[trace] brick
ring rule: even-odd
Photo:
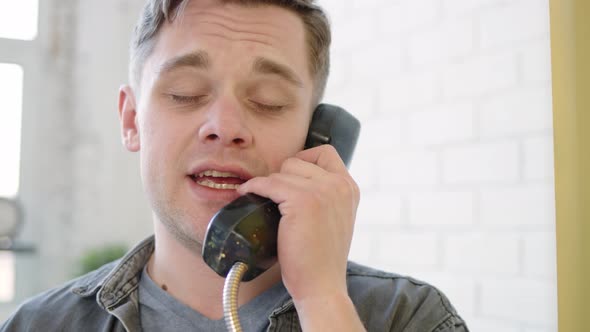
[[[394,232],[380,232],[375,234],[375,240],[378,241],[378,248],[377,265],[386,270],[401,273],[417,269],[420,270],[434,270],[439,263],[439,254],[437,244],[437,238],[434,233],[416,232],[408,232],[396,231]]]
[[[368,151],[375,156],[379,156],[384,151],[393,151],[400,148],[401,142],[402,123],[400,114],[393,112],[390,114],[385,114],[376,116],[361,122],[361,131],[357,145],[358,149],[364,151]]]
[[[442,0],[443,13],[445,17],[468,16],[474,16],[483,10],[482,8],[486,10],[491,7],[497,4],[502,2],[502,0]]]
[[[474,204],[472,192],[429,192],[425,193],[414,193],[409,195],[409,222],[414,225],[437,226],[445,228],[451,226],[459,225],[461,226],[473,224],[473,206]]]
[[[554,189],[552,183],[540,184],[522,185],[511,187],[483,189],[481,195],[480,218],[481,222],[487,225],[496,227],[511,228],[522,226],[550,226],[555,224],[555,210]]]
[[[357,212],[356,223],[360,225],[369,225],[373,224],[384,225],[388,225],[399,224],[401,221],[401,212],[402,206],[401,197],[399,194],[384,192],[372,192],[365,194],[361,194],[361,198]]]
[[[389,155],[382,155],[377,166],[378,168],[378,178],[379,184],[384,190],[388,190],[392,187],[400,185],[433,185],[437,183],[438,179],[438,175],[436,156],[435,152],[423,151],[402,151],[390,153]]]
[[[345,15],[337,16],[340,12],[336,12],[331,16],[331,21],[333,25],[332,42],[331,49],[335,52],[346,52],[358,49],[359,45],[369,44],[369,42],[373,42],[377,36],[378,23],[374,16],[366,12],[358,12],[357,15],[352,15],[348,12],[341,12]]]
[[[488,9],[481,14],[479,21],[479,28],[481,35],[481,46],[484,48],[492,48],[542,37],[549,36],[549,7],[548,0],[523,0],[521,1],[510,2],[503,5]]]
[[[360,135],[351,164],[351,173],[361,187],[375,187],[379,180],[379,165],[385,162],[382,157],[384,153],[394,154],[399,148],[401,140],[401,122],[397,114],[393,114],[385,117],[373,117],[367,120],[360,119],[362,126]]]
[[[362,158],[360,154],[356,153],[351,162],[350,173],[351,175],[361,190],[361,194],[368,190],[373,190],[377,187],[378,181],[378,177],[376,163],[372,158],[370,159]]]
[[[415,0],[409,1],[388,2],[387,5],[380,7],[377,13],[377,20],[379,28],[379,33],[382,38],[387,38],[390,34],[402,31],[407,31],[422,27],[426,27],[434,24],[440,17],[440,11],[439,0]]]
[[[465,319],[469,316],[473,316],[475,312],[477,296],[476,295],[476,281],[474,278],[454,273],[443,272],[425,273],[418,273],[411,276],[419,280],[422,280],[438,288],[441,292],[445,294],[460,315]],[[468,327],[471,327],[468,320]]]
[[[514,134],[521,134],[536,131],[548,130],[552,128],[552,101],[551,90],[546,88],[534,88],[530,89],[512,92],[508,94],[495,97],[481,104],[479,125],[482,137],[502,136]]]
[[[445,183],[455,184],[511,182],[515,181],[518,177],[518,168],[519,164],[518,153],[518,146],[514,143],[496,143],[492,144],[475,144],[463,147],[451,148],[443,150],[443,179]]]
[[[344,85],[350,85],[351,80],[350,77],[351,76],[349,70],[351,62],[348,55],[344,53],[338,53],[332,55],[330,59],[330,70],[328,79],[324,95],[328,95],[330,91],[336,92],[337,91],[342,90]]]
[[[470,54],[473,50],[474,38],[473,21],[470,17],[466,19],[448,20],[443,22],[440,26],[429,27],[423,31],[412,33],[409,38],[408,45],[408,54],[411,64],[415,66],[431,63],[438,63],[444,60]]]
[[[373,234],[369,230],[365,229],[357,224],[354,232],[350,250],[349,255],[349,259],[361,264],[369,265],[373,257],[375,242],[373,239]]]
[[[543,327],[527,327],[523,328],[522,332],[557,332],[558,330],[558,325],[556,324],[550,324],[549,326]]]
[[[480,274],[501,276],[516,275],[519,269],[518,238],[517,234],[471,233],[447,235],[444,241],[445,253],[444,264],[445,268],[454,271],[475,274]]]
[[[529,279],[519,278],[521,279],[488,279],[482,282],[481,294],[482,304],[482,316],[492,317],[524,323],[529,322],[534,322],[539,325],[549,327],[555,325],[557,318],[557,286],[555,282],[538,281]]]
[[[486,55],[457,63],[445,66],[443,70],[443,85],[444,97],[451,100],[456,98],[469,97],[478,97],[498,91],[515,87],[518,79],[517,64],[515,56],[509,53],[497,55]]]
[[[535,137],[529,138],[524,141],[524,176],[526,180],[553,179],[554,177],[554,154],[553,137],[550,135],[542,137]]]
[[[345,82],[345,83],[339,86],[328,86],[322,103],[334,104],[343,108],[353,114],[361,120],[368,119],[374,116],[378,112],[377,107],[378,109],[378,93],[374,86],[367,85],[361,86]]]
[[[473,105],[470,103],[458,103],[454,104],[446,104],[433,107],[425,111],[416,111],[408,115],[408,121],[407,130],[409,134],[409,140],[412,144],[423,145],[443,144],[455,141],[459,141],[471,139],[474,135],[473,120]]]
[[[554,231],[547,232],[528,234],[524,235],[524,251],[523,268],[525,276],[536,278],[542,278],[555,281],[557,277],[556,264],[556,235]]]
[[[430,104],[439,96],[439,82],[435,72],[428,71],[422,72],[415,72],[400,76],[396,75],[383,77],[379,86],[379,104],[380,110],[383,114],[387,114],[393,111],[398,111],[413,107]]]
[[[551,86],[551,52],[549,35],[546,36],[548,37],[532,45],[527,45],[521,54],[522,58],[521,65],[521,71],[523,75],[523,81],[526,83],[545,83],[549,89]]]
[[[374,83],[382,81],[384,77],[398,76],[404,69],[405,61],[405,54],[402,45],[402,40],[403,35],[389,35],[386,42],[377,42],[367,44],[350,52],[348,56],[350,59],[346,69],[353,80],[355,86],[360,86],[359,82],[368,82],[374,89]]]
[[[349,12],[353,12],[357,10],[365,10],[369,9],[373,12],[377,11],[382,7],[390,3],[390,1],[384,0],[352,0],[350,8],[353,9]],[[338,5],[342,7],[342,5],[341,1],[337,1]]]

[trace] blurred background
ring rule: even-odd
[[[333,31],[332,66],[325,101],[344,107],[360,119],[363,127],[351,170],[362,191],[351,255],[351,260],[428,281],[445,292],[473,331],[539,332],[557,330],[557,297],[549,4],[548,0],[357,0],[320,0],[331,18]],[[76,0],[0,0],[0,198],[0,318],[2,322],[25,298],[79,275],[88,262],[117,254],[153,232],[150,211],[139,181],[138,156],[127,152],[120,143],[117,107],[118,87],[127,81],[128,42],[143,0],[80,1]]]

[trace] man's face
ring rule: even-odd
[[[190,2],[183,15],[170,24],[164,25],[159,33],[153,53],[149,56],[144,65],[135,122],[137,126],[142,180],[157,219],[165,225],[167,230],[185,245],[198,249],[202,240],[209,220],[219,209],[237,197],[234,186],[253,177],[278,172],[283,161],[303,148],[311,115],[312,81],[308,68],[303,22],[294,13],[275,6],[246,7],[234,4],[224,5],[212,0]]]

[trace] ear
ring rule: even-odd
[[[119,98],[118,107],[121,126],[122,143],[130,152],[137,152],[140,148],[139,128],[137,120],[136,98],[132,89],[129,85],[122,85],[119,90]]]

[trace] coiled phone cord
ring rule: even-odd
[[[223,293],[223,308],[225,321],[228,331],[237,332],[243,332],[239,321],[238,310],[238,295],[239,285],[248,268],[247,264],[240,262],[236,262],[229,271],[224,284]]]

